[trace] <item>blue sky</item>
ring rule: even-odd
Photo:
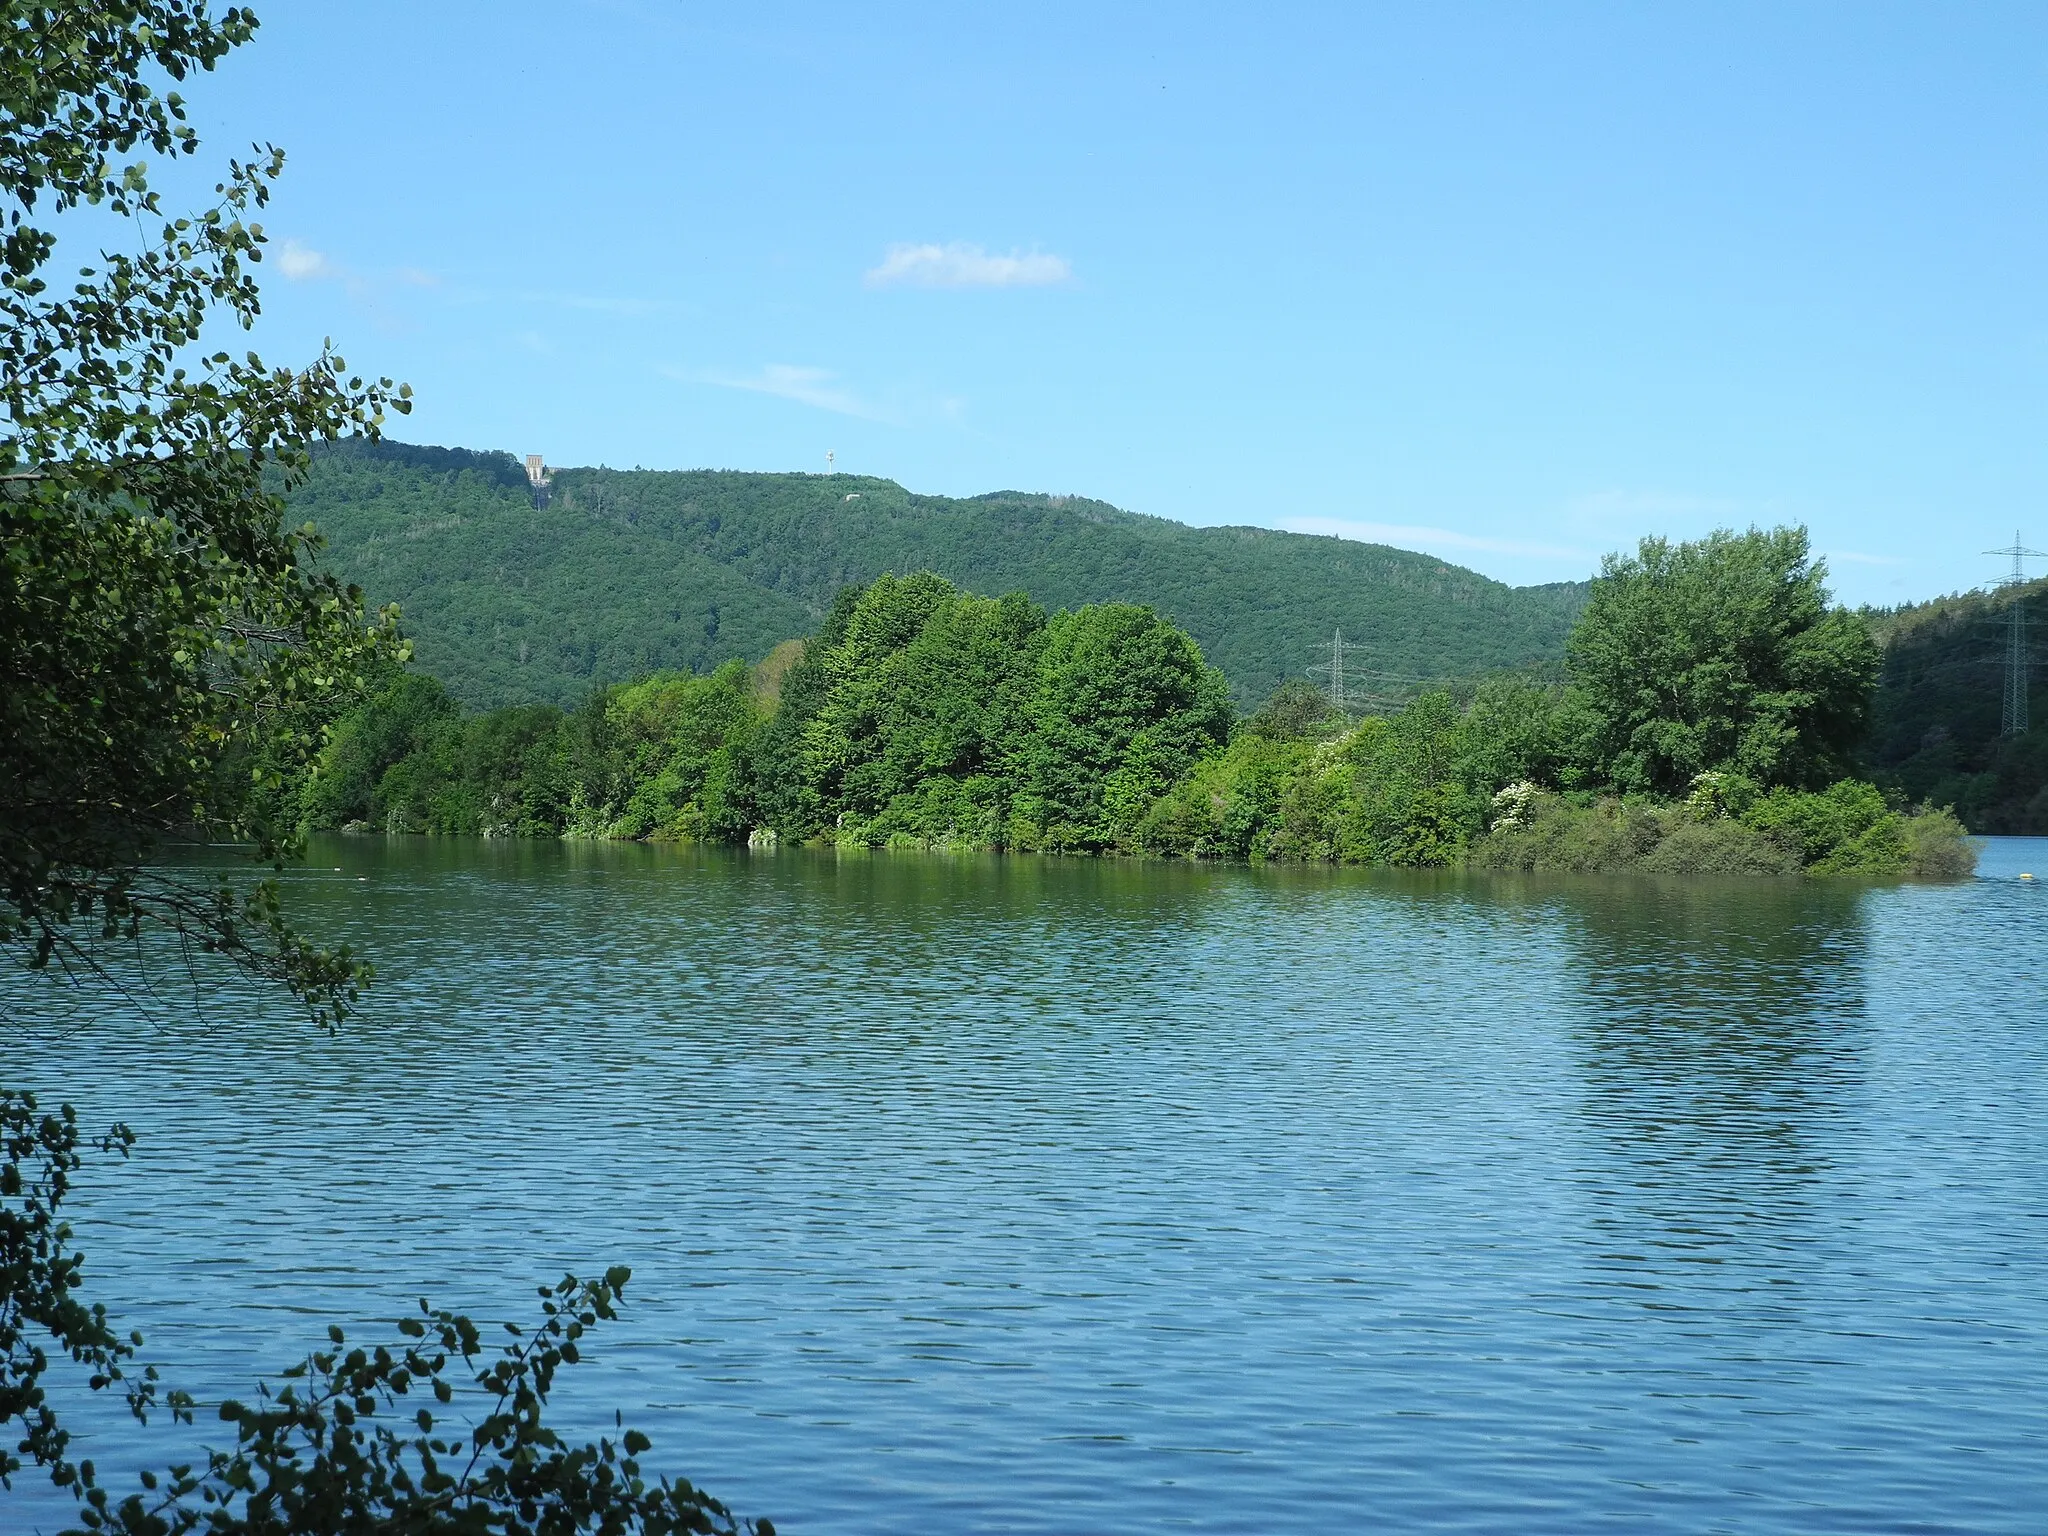
[[[1361,536],[1427,550],[1517,583],[1580,576],[1640,534],[1805,521],[1848,601],[1894,602],[1984,582],[2016,526],[2048,545],[2048,210],[2048,7],[2033,5],[857,6],[271,0],[256,44],[189,88],[210,166],[255,138],[287,148],[259,346],[276,361],[301,359],[331,334],[353,365],[410,381],[421,402],[400,436],[547,455],[552,463],[822,470],[825,461],[931,492],[1068,491],[1195,523],[1245,522]]]

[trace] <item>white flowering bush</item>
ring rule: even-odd
[[[1686,814],[1695,821],[1708,821],[1742,815],[1759,796],[1758,785],[1737,772],[1709,770],[1693,776],[1683,806]]]
[[[1492,796],[1491,825],[1496,828],[1525,826],[1532,818],[1536,801],[1541,792],[1532,781],[1523,780],[1508,784]]]

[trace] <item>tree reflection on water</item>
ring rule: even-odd
[[[1821,882],[1694,882],[1599,885],[1552,895],[1573,960],[1572,984],[1565,992],[1583,1073],[1582,1119],[1594,1142],[1584,1182],[1597,1193],[1596,1226],[1636,1234],[1630,1247],[1653,1250],[1611,1255],[1624,1266],[1656,1271],[1671,1263],[1762,1265],[1776,1270],[1800,1243],[1860,1123],[1869,1036],[1863,887]]]

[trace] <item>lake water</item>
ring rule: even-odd
[[[9,1068],[142,1135],[134,1161],[90,1174],[75,1210],[95,1294],[145,1331],[170,1380],[217,1398],[288,1362],[333,1321],[370,1338],[422,1295],[492,1318],[530,1316],[534,1282],[630,1263],[627,1315],[565,1379],[564,1419],[607,1423],[613,1402],[656,1440],[650,1458],[789,1532],[2038,1532],[2048,1527],[2048,840],[1994,840],[1976,880],[1953,886],[1563,880],[1011,858],[941,858],[354,839],[324,841],[288,884],[308,928],[353,939],[382,969],[371,1010],[331,1041],[285,1015],[219,1004],[204,1022],[171,990],[152,1021],[113,1007],[8,1034]],[[101,1463],[168,1462],[220,1428],[143,1430],[88,1415]],[[64,1509],[25,1475],[0,1527],[55,1527]]]

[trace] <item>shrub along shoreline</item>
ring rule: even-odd
[[[1402,866],[1742,875],[1849,874],[1953,879],[1974,867],[1975,851],[1952,813],[1897,803],[1849,771],[1876,675],[1877,651],[1859,617],[1830,605],[1801,530],[1773,530],[1673,546],[1647,539],[1635,557],[1610,557],[1572,640],[1567,683],[1508,676],[1425,693],[1385,717],[1345,718],[1306,684],[1287,684],[1250,718],[1236,718],[1224,681],[1186,634],[1147,607],[1109,603],[1048,615],[1024,596],[979,597],[925,572],[844,591],[816,637],[783,645],[758,667],[732,662],[706,677],[666,673],[595,690],[576,711],[533,706],[466,714],[433,678],[405,672],[332,728],[318,771],[289,808],[304,829],[1065,852]]]
[[[1977,855],[1961,822],[1948,809],[1894,807],[1868,782],[1851,779],[1818,793],[1774,792],[1741,815],[1688,802],[1665,805],[1605,797],[1590,803],[1535,792],[1502,816],[1473,848],[1469,862],[1479,868],[1578,873],[1626,871],[1676,875],[1868,875],[1957,880],[1973,872]]]

